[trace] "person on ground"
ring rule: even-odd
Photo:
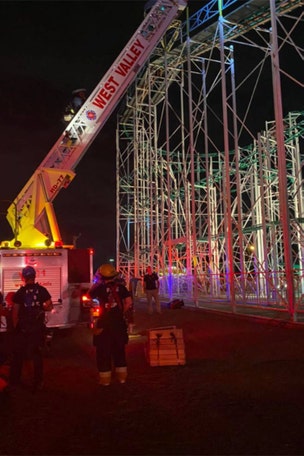
[[[9,382],[12,387],[20,385],[21,381],[23,365],[26,359],[32,360],[34,369],[33,390],[43,389],[43,356],[42,351],[45,341],[45,312],[51,311],[53,307],[51,296],[47,289],[35,281],[36,277],[36,272],[34,268],[30,266],[26,266],[22,271],[22,278],[25,284],[14,294],[13,301],[12,315],[13,327],[13,344],[12,357]]]
[[[12,314],[11,310],[12,308],[12,303],[11,299],[13,295],[14,297],[14,292],[7,293],[5,300],[2,293],[0,291],[0,364],[9,364],[11,359],[11,350],[12,320]]]
[[[143,287],[147,298],[148,312],[151,315],[153,312],[153,300],[155,305],[157,313],[161,314],[161,306],[159,296],[159,279],[157,273],[152,271],[151,265],[146,268],[146,274],[144,275],[143,282]]]
[[[4,298],[2,292],[0,292],[0,365],[4,364],[6,360],[6,347],[5,340],[7,329],[7,310],[4,305]]]
[[[131,294],[124,285],[115,281],[116,278],[119,274],[112,264],[102,264],[98,270],[102,280],[91,288],[88,293],[92,299],[97,298],[99,301],[101,310],[100,315],[93,329],[93,342],[96,348],[96,362],[99,375],[99,384],[103,386],[110,385],[112,378],[112,365],[117,379],[120,383],[125,383],[127,378],[126,345],[128,342],[128,325],[126,319],[126,315],[131,307],[132,303]]]

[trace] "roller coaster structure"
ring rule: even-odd
[[[304,133],[303,50],[303,0],[276,1],[272,0],[230,1],[223,3],[212,1],[185,22],[175,21],[128,92],[117,120],[117,264],[128,277],[142,275],[147,265],[152,265],[161,275],[161,292],[169,298],[180,296],[189,298],[197,305],[200,300],[227,302],[235,310],[240,304],[285,311],[295,321],[301,312],[304,290],[304,202],[303,195]]]

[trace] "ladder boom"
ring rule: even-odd
[[[52,202],[62,188],[66,188],[74,176],[74,169],[106,122],[126,91],[157,45],[172,22],[187,5],[187,0],[157,0],[139,27],[108,71],[103,77],[76,114],[35,172],[8,209],[7,218],[14,232],[18,234],[18,239],[23,243],[27,243],[30,237],[31,227],[47,238],[52,235],[51,226],[56,226],[56,221],[47,219],[50,213],[54,219],[54,212],[49,209]],[[25,231],[27,236],[22,238]],[[60,239],[52,239],[56,241]]]

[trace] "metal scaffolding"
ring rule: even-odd
[[[304,293],[304,202],[303,197],[304,131],[303,58],[302,36],[303,30],[303,0],[276,1],[258,0],[243,2],[230,0],[222,4],[212,1],[184,23],[176,20],[129,91],[117,118],[117,265],[127,277],[142,275],[148,265],[153,265],[161,277],[161,292],[169,298],[185,296],[197,305],[200,299],[222,300],[235,310],[239,304],[287,310],[293,320],[301,310]]]

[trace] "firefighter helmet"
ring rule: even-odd
[[[113,278],[115,277],[120,273],[116,271],[116,270],[112,264],[103,264],[99,267],[98,271],[103,278]]]
[[[36,272],[34,268],[30,266],[26,266],[22,271],[22,277],[26,279],[28,279],[32,278],[32,279],[36,277]]]

